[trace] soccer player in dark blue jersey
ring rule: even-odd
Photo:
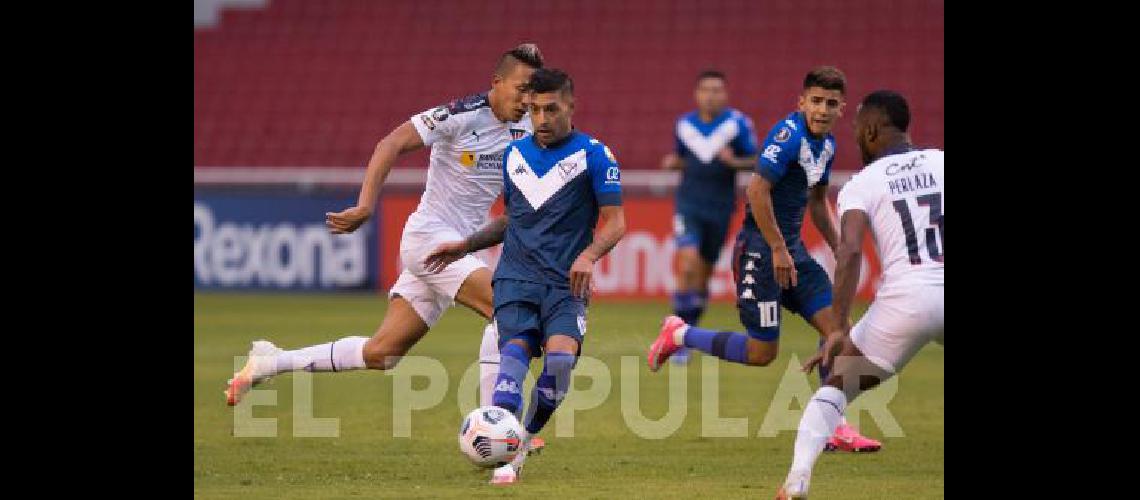
[[[747,188],[748,206],[745,222],[735,244],[733,261],[734,279],[737,283],[737,309],[746,333],[713,331],[690,325],[677,315],[666,318],[660,333],[648,352],[649,368],[654,371],[682,346],[694,348],[728,361],[764,367],[777,357],[782,306],[806,319],[824,338],[839,326],[832,308],[832,286],[826,271],[810,256],[800,236],[805,209],[810,210],[813,223],[834,253],[838,242],[834,212],[827,198],[827,187],[836,149],[831,131],[841,114],[846,87],[845,75],[835,67],[822,66],[810,71],[805,78],[797,109],[771,129],[761,149],[760,160]],[[843,421],[829,443],[829,448],[850,451],[877,451],[882,444],[864,437]],[[827,378],[826,370],[820,370],[821,382]]]
[[[561,70],[541,69],[532,74],[530,114],[535,134],[511,143],[503,156],[505,214],[462,241],[442,245],[424,261],[427,268],[438,270],[467,254],[503,241],[503,250],[493,278],[494,314],[500,337],[501,365],[493,399],[495,405],[517,414],[522,406],[522,388],[532,357],[544,356],[544,367],[536,382],[525,419],[519,452],[513,461],[494,470],[492,484],[514,484],[528,451],[530,437],[540,431],[565,397],[586,330],[586,309],[594,263],[615,246],[626,230],[621,202],[620,171],[612,151],[599,141],[572,127],[571,120],[575,105],[572,79]],[[596,233],[599,215],[603,222]]]
[[[737,172],[754,168],[758,157],[756,135],[751,119],[739,111],[728,106],[725,74],[715,70],[706,70],[698,75],[694,92],[697,109],[680,117],[675,124],[675,150],[662,159],[662,169],[683,171],[676,194],[674,224],[679,271],[676,278],[677,288],[673,295],[674,314],[690,325],[696,325],[704,311],[708,298],[708,281],[721,252],[735,206]],[[670,358],[676,363],[684,363],[688,358],[686,348],[682,347]]]

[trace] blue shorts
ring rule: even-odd
[[[735,243],[732,264],[737,296],[737,306],[740,320],[751,337],[766,342],[778,341],[780,330],[781,306],[809,320],[812,316],[832,304],[832,286],[826,271],[809,255],[800,242],[790,248],[797,274],[797,285],[783,290],[776,281],[772,264],[771,250],[764,241],[761,234],[742,230]]]
[[[509,341],[516,338],[526,341],[532,356],[539,357],[546,340],[553,335],[565,335],[574,338],[578,343],[580,351],[586,328],[586,301],[572,295],[570,289],[536,283],[501,278],[493,280],[494,317],[499,335],[499,347],[503,346]]]
[[[731,212],[725,214],[678,207],[674,217],[674,223],[675,243],[677,248],[690,247],[697,247],[700,254],[707,263],[714,265],[719,258],[728,230]]]

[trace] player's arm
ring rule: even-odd
[[[570,274],[572,293],[581,297],[585,297],[588,291],[593,264],[611,251],[624,235],[626,231],[624,208],[620,205],[599,206],[599,215],[602,225],[595,232],[593,241],[579,256],[572,266]]]
[[[763,174],[754,174],[751,179],[746,192],[750,205],[753,218],[761,232],[763,237],[772,251],[774,269],[777,282],[783,288],[797,285],[796,270],[785,241],[779,229],[775,218],[771,194],[772,182]]]
[[[841,214],[841,234],[838,248],[835,253],[836,261],[832,306],[839,323],[839,329],[828,333],[824,343],[816,354],[803,363],[803,371],[809,372],[817,365],[831,367],[834,356],[841,351],[845,343],[849,342],[851,309],[860,277],[862,260],[862,241],[869,225],[867,213],[860,209],[848,209]]]
[[[409,120],[393,130],[377,144],[369,161],[356,206],[337,213],[326,213],[326,224],[334,234],[350,233],[354,231],[370,218],[374,212],[381,186],[385,180],[399,155],[424,147],[424,143],[420,134]]]
[[[808,208],[813,223],[820,233],[833,253],[837,251],[837,247],[839,238],[834,220],[833,211],[827,196],[828,186],[823,184],[817,184],[811,188],[808,201]]]
[[[720,161],[730,168],[736,170],[748,170],[756,167],[759,156],[756,145],[756,135],[750,118],[742,117],[738,122],[740,131],[730,144],[725,146],[718,154]]]
[[[835,253],[836,262],[833,301],[833,307],[842,329],[845,333],[850,330],[850,312],[860,276],[862,259],[862,244],[869,222],[867,214],[862,210],[853,209],[844,212],[841,219],[842,229],[842,235]]]
[[[670,152],[663,157],[661,163],[661,169],[666,170],[680,170],[684,167],[684,163],[681,157],[676,152]]]
[[[755,154],[749,156],[739,157],[735,155],[730,147],[727,146],[719,152],[718,157],[722,163],[735,170],[750,170],[755,168],[759,156]]]
[[[462,258],[468,254],[499,244],[503,241],[508,221],[508,215],[502,215],[491,220],[479,230],[472,234],[464,240],[445,243],[440,245],[424,259],[424,267],[427,272],[435,274],[443,270],[450,264]]]

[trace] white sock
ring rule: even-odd
[[[816,460],[821,453],[827,441],[834,432],[840,421],[847,404],[846,397],[839,389],[829,386],[823,386],[814,395],[806,406],[799,425],[794,447],[794,454],[791,471],[810,473]]]
[[[509,464],[514,468],[516,472],[520,469],[528,456],[530,439],[531,437],[530,433],[524,427],[521,431],[520,440],[519,451],[515,457]]]
[[[676,345],[681,346],[685,346],[684,341],[685,333],[689,330],[690,326],[686,324],[674,331],[674,341]]]
[[[277,372],[281,373],[299,370],[314,372],[343,371],[366,368],[362,349],[369,338],[358,336],[352,336],[339,339],[329,343],[320,344],[290,351],[284,351],[277,356]]]
[[[487,324],[484,331],[479,352],[480,374],[480,406],[491,406],[494,392],[495,383],[499,374],[500,362],[500,355],[498,343],[499,338],[495,323]]]

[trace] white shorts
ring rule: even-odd
[[[914,287],[905,293],[896,293],[889,297],[876,297],[865,314],[852,329],[851,339],[867,359],[879,367],[892,373],[897,373],[924,346],[931,340],[944,345],[944,288],[940,286]]]
[[[441,243],[463,240],[462,236],[455,230],[441,222],[426,222],[418,221],[414,225],[410,219],[405,226],[400,245],[400,253],[401,263],[404,269],[389,292],[389,299],[397,295],[408,301],[424,322],[431,328],[439,320],[445,310],[452,306],[456,295],[462,284],[473,271],[489,266],[475,255],[468,255],[452,263],[437,274],[426,273],[423,266],[423,259]]]

